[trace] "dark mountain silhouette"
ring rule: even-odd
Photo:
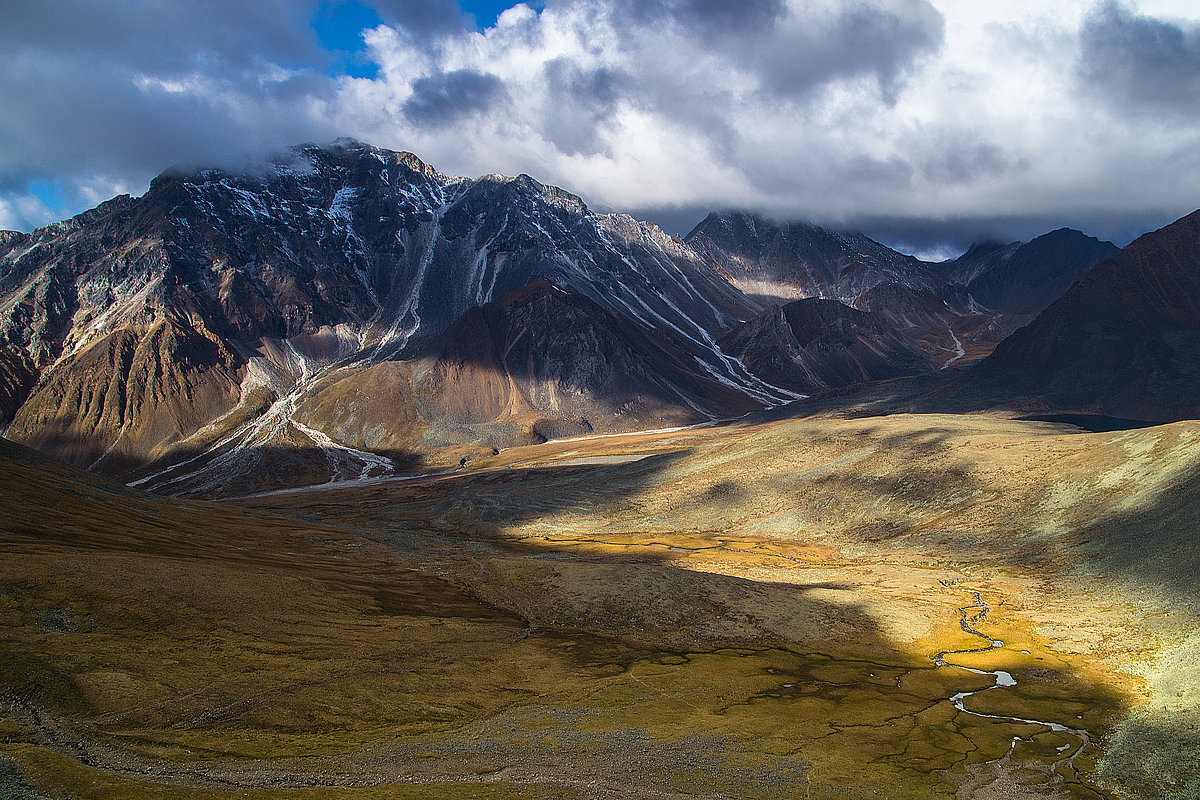
[[[978,383],[995,395],[1022,395],[1040,398],[1055,409],[1095,409],[1112,416],[1161,421],[1200,417],[1200,214],[1199,210],[1159,230],[1140,237],[1115,256],[1094,267],[1030,324],[1006,340],[976,368]]]
[[[974,245],[959,258],[938,266],[947,277],[966,286],[972,297],[983,306],[1003,313],[1018,315],[1036,314],[1062,295],[1076,280],[1098,263],[1117,254],[1120,250],[1110,242],[1104,242],[1071,229],[1063,228],[1038,237],[1027,243],[1014,242],[1009,244],[983,243]]]

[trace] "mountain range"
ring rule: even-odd
[[[990,392],[1037,395],[1053,406],[1172,417],[1194,415],[1187,320],[1195,321],[1195,225],[1145,237],[1125,250],[1065,228],[1025,243],[979,243],[957,260],[934,264],[901,254],[860,234],[732,211],[711,214],[683,239],[622,214],[595,214],[576,195],[525,176],[462,178],[442,174],[413,155],[342,139],[327,146],[301,145],[244,170],[168,170],[139,198],[120,196],[72,219],[27,233],[0,233],[0,421],[7,437],[63,459],[168,493],[203,496],[233,495],[303,484],[453,468],[503,448],[554,438],[702,424],[864,382],[926,373],[953,374],[993,352],[965,380]],[[1080,374],[1097,375],[1086,359],[1107,358],[1113,340],[1141,337],[1115,369],[1137,362],[1145,373],[1122,394],[1070,376],[1071,354]],[[1135,402],[1143,384],[1154,389],[1146,403]]]

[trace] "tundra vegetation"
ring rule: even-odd
[[[440,475],[339,488],[316,488],[219,503],[166,499],[82,472],[0,439],[4,564],[0,596],[0,791],[18,798],[605,798],[638,797],[1144,798],[1197,796],[1193,604],[1200,422],[1092,434],[1070,425],[967,415],[897,415],[858,419],[755,419],[689,430],[573,439],[513,448]]]

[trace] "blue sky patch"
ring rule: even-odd
[[[513,0],[464,0],[459,4],[461,9],[475,18],[477,28],[481,30],[487,27],[493,27],[500,13],[518,4]],[[526,4],[535,9],[541,9],[544,4],[539,2],[527,2]]]
[[[67,202],[64,192],[64,185],[62,180],[45,180],[35,179],[28,182],[28,190],[30,194],[36,197],[49,209],[61,214],[65,208],[75,205]]]
[[[378,74],[378,66],[366,58],[366,48],[362,37],[365,30],[378,26],[384,21],[374,8],[352,0],[348,2],[325,3],[311,22],[320,46],[331,54],[332,60],[328,67],[328,73],[332,76],[347,75],[360,78],[375,78]]]

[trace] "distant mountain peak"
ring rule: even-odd
[[[1118,252],[1118,248],[1110,242],[1103,242],[1072,228],[1060,228],[1028,241],[1003,244],[996,242],[976,243],[959,258],[939,264],[938,268],[948,279],[964,284],[980,304],[998,312],[1030,316],[1040,311],[1063,294],[1071,284],[1098,263]]]
[[[1020,242],[1005,242],[999,239],[991,238],[986,238],[972,242],[966,251],[959,258],[979,257],[1009,247],[1019,246]]]
[[[850,305],[874,286],[888,282],[928,285],[944,282],[938,275],[914,257],[902,254],[859,233],[841,232],[806,221],[775,222],[744,211],[726,211],[709,215],[683,241],[709,259],[714,267],[748,294],[760,296],[766,305],[773,296],[783,301],[813,296],[835,298]]]
[[[977,378],[996,395],[1034,397],[1059,411],[1096,407],[1113,416],[1162,421],[1200,416],[1200,273],[1200,210],[1143,236],[1092,268],[1032,322],[1004,341],[977,368]]]

